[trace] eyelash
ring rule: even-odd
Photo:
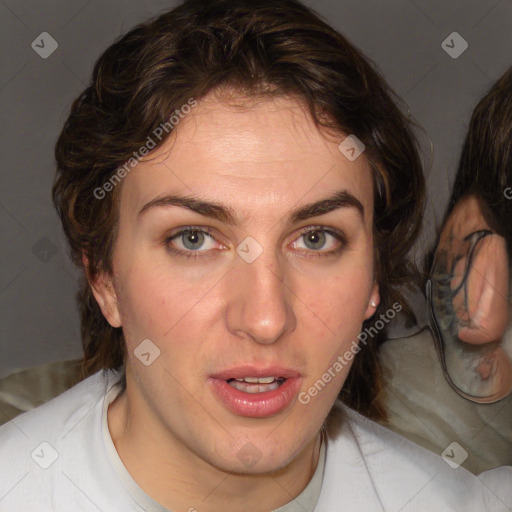
[[[208,227],[203,227],[189,226],[165,238],[163,243],[169,252],[177,256],[185,258],[189,260],[190,258],[194,259],[208,257],[200,253],[208,251],[184,251],[171,246],[170,243],[175,239],[186,233],[197,232],[205,234],[214,239],[212,232]],[[311,257],[318,257],[322,258],[331,257],[340,254],[347,244],[347,240],[344,234],[332,230],[322,226],[309,226],[309,227],[302,229],[296,240],[310,233],[323,232],[333,236],[341,245],[334,250],[326,251],[318,251],[310,250],[306,252],[312,252]]]

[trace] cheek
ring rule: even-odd
[[[162,339],[178,320],[185,315],[190,303],[193,299],[189,293],[183,293],[179,288],[179,283],[173,282],[158,275],[134,270],[128,273],[122,288],[118,293],[118,300],[123,330],[128,344],[135,343],[141,338],[147,338]]]
[[[195,358],[202,350],[201,343],[210,330],[215,319],[222,317],[219,309],[221,302],[214,300],[215,293],[205,293],[214,286],[214,282],[198,282],[173,272],[158,272],[148,267],[140,265],[127,272],[121,292],[120,309],[123,330],[128,350],[133,350],[143,339],[150,339],[158,346],[166,359],[176,360],[188,357],[193,353]]]
[[[353,361],[353,354],[358,352],[358,337],[361,331],[370,296],[374,278],[367,268],[360,267],[358,272],[354,272],[348,275],[332,278],[326,291],[323,306],[328,316],[325,317],[326,324],[330,326],[332,332],[325,356],[333,358],[346,353],[343,364],[343,369],[337,368],[336,375],[342,375],[344,379]]]
[[[347,282],[344,276],[338,276],[326,281],[310,300],[307,311],[309,320],[305,323],[304,328],[308,333],[307,338],[313,340],[308,349],[312,355],[310,359],[312,373],[309,377],[315,380],[320,378],[325,382],[331,383],[329,387],[330,391],[324,395],[325,399],[335,395],[345,379],[348,372],[358,351],[358,335],[360,334],[364,316],[368,305],[368,298],[372,283],[371,276],[367,275],[366,280],[357,278],[358,286],[353,282]]]
[[[313,312],[317,314],[331,330],[338,334],[361,327],[368,304],[373,282],[371,267],[363,264],[353,266],[349,269],[343,269],[335,274],[315,282],[314,286],[308,283],[309,304]]]

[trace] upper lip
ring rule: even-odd
[[[228,368],[211,375],[212,378],[224,380],[248,377],[271,377],[296,378],[301,377],[301,374],[297,371],[279,366],[272,366],[258,367],[250,365],[242,365],[236,367]]]

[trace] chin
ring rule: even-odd
[[[231,439],[232,442],[221,447],[216,454],[209,454],[208,462],[222,471],[240,474],[250,474],[254,475],[266,473],[274,473],[289,465],[306,446],[309,438],[292,438],[297,432],[283,432],[284,435],[280,436],[266,434],[258,438],[249,432],[243,439]],[[285,442],[286,439],[292,439],[292,442]]]
[[[257,447],[255,450],[254,445],[249,449],[242,450],[243,456],[238,457],[238,453],[232,453],[220,462],[220,460],[212,461],[212,465],[225,472],[244,475],[253,475],[275,473],[287,466],[294,458],[294,453],[262,453]]]

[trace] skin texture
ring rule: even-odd
[[[373,275],[373,174],[364,154],[351,163],[336,147],[346,136],[330,138],[318,130],[297,101],[291,98],[265,99],[247,108],[236,108],[210,93],[178,126],[177,131],[122,181],[119,230],[113,257],[114,276],[102,275],[93,284],[94,295],[111,325],[123,327],[127,345],[127,389],[108,409],[109,430],[121,459],[141,488],[161,504],[177,511],[194,507],[202,511],[268,511],[289,502],[305,488],[316,468],[320,446],[320,429],[339,392],[349,370],[349,364],[306,406],[296,400],[285,410],[269,418],[245,418],[228,411],[206,384],[210,374],[245,363],[263,367],[278,364],[298,371],[302,376],[301,391],[307,390],[356,339],[363,321],[374,313],[380,299]],[[145,203],[172,192],[229,205],[240,223],[231,225],[176,206],[155,207],[138,216]],[[294,223],[287,222],[290,210],[328,197],[342,189],[356,197],[364,207],[364,218],[353,205]],[[166,238],[187,226],[210,227],[213,239],[206,237],[197,259],[174,255],[166,247]],[[309,248],[300,229],[317,225],[345,233],[345,244],[327,234],[323,248]],[[250,265],[237,254],[236,247],[249,235],[263,247],[263,253]],[[161,351],[160,357],[146,367],[133,354],[143,339],[150,339]],[[259,461],[250,468],[237,455],[249,442]],[[187,252],[184,237],[177,237],[167,244]],[[325,254],[341,247],[339,254]]]

